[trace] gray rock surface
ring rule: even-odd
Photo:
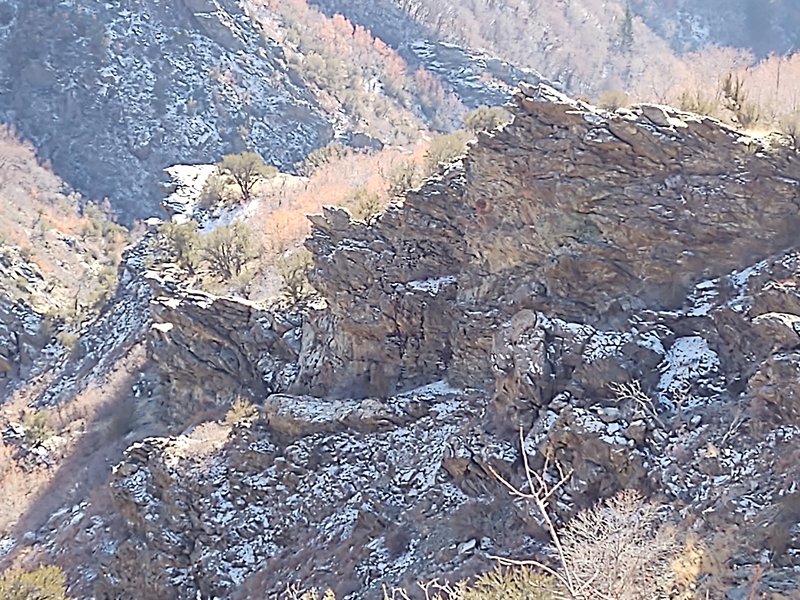
[[[98,584],[85,594],[100,598],[274,598],[290,584],[330,586],[345,600],[375,598],[383,585],[413,585],[415,580],[470,575],[490,567],[492,555],[542,559],[547,536],[532,506],[511,497],[494,473],[524,487],[523,456],[553,479],[557,462],[573,473],[551,504],[557,523],[620,489],[635,488],[658,501],[702,538],[725,546],[723,586],[735,595],[759,564],[768,567],[761,581],[763,591],[791,592],[800,562],[798,481],[797,342],[793,325],[800,316],[800,256],[791,230],[798,215],[797,153],[775,139],[750,139],[716,122],[653,105],[607,114],[543,88],[525,88],[517,97],[513,124],[479,138],[467,157],[413,192],[369,227],[332,208],[313,219],[314,282],[327,304],[296,319],[238,300],[189,291],[179,281],[151,280],[155,293],[150,343],[170,414],[183,419],[203,402],[224,403],[244,391],[259,404],[259,414],[231,425],[209,422],[171,437],[148,438],[130,447],[110,480],[114,512],[61,513],[47,526],[79,540],[58,550],[73,551],[90,538],[97,568],[83,577]],[[50,533],[34,546],[48,549]]]
[[[331,586],[344,598],[372,598],[382,587],[443,575],[459,576],[487,568],[493,553],[521,557],[537,553],[546,537],[530,506],[511,500],[492,471],[522,485],[521,452],[539,469],[546,455],[573,470],[553,509],[558,520],[623,488],[636,488],[667,503],[705,535],[736,528],[731,562],[754,566],[767,548],[774,565],[764,583],[777,591],[799,558],[793,508],[797,427],[795,346],[788,332],[797,310],[798,259],[792,235],[798,205],[797,154],[773,140],[768,148],[717,123],[660,107],[638,107],[612,115],[566,99],[547,87],[520,93],[513,124],[481,138],[464,161],[429,182],[369,227],[332,208],[313,220],[314,282],[329,306],[306,315],[294,380],[283,390],[261,388],[252,366],[270,342],[251,348],[259,330],[244,303],[184,297],[160,313],[179,354],[204,356],[217,319],[249,325],[247,339],[226,334],[227,352],[250,358],[210,368],[255,390],[265,390],[261,416],[218,433],[211,444],[207,429],[133,446],[114,473],[114,498],[129,527],[122,549],[104,563],[104,597],[128,597],[148,580],[154,597],[246,597],[254,592],[274,594],[290,583]]]
[[[258,305],[237,298],[219,297],[199,291],[175,291],[155,274],[150,274],[150,283],[156,293],[151,308],[154,321],[149,339],[149,355],[158,366],[162,381],[172,399],[165,412],[169,422],[178,424],[187,422],[191,415],[214,406],[227,406],[237,397],[262,400],[268,393],[286,390],[295,377],[300,332],[299,323]]]

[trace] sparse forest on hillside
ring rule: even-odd
[[[69,190],[47,167],[39,162],[31,145],[20,140],[11,127],[0,127],[0,280],[5,288],[35,304],[42,311],[71,321],[88,310],[97,308],[113,291],[116,284],[116,270],[123,248],[130,240],[128,231],[115,223],[110,206],[88,202]],[[26,262],[35,270],[28,273],[17,270]]]
[[[691,20],[690,12],[676,12],[671,22],[663,16],[679,8],[680,2],[663,3],[592,0],[547,1],[477,0],[458,2],[451,0],[398,0],[397,4],[412,18],[446,40],[485,50],[518,64],[533,68],[561,84],[568,93],[599,102],[610,93],[623,93],[628,102],[641,101],[679,105],[688,110],[706,109],[723,118],[728,115],[722,84],[729,73],[740,79],[751,111],[760,126],[766,128],[778,126],[800,110],[800,55],[773,54],[760,59],[753,49],[742,46],[724,46],[698,31],[693,44],[680,44],[680,19]],[[779,15],[792,14],[787,3],[771,3],[759,14],[762,30],[760,35],[753,31],[742,39],[751,40],[759,35],[757,47],[763,52],[765,37],[769,37],[769,26]],[[687,102],[688,96],[701,97],[707,104]],[[749,2],[741,11],[757,12]],[[724,7],[726,14],[736,13],[736,7]],[[748,16],[747,24],[757,27]]]
[[[423,68],[411,69],[396,51],[361,25],[354,25],[341,14],[328,17],[304,0],[249,0],[250,13],[261,26],[265,35],[284,44],[290,51],[287,57],[290,65],[316,86],[322,97],[322,103],[332,110],[342,110],[368,133],[378,139],[397,144],[412,143],[426,127],[425,123],[438,130],[448,130],[458,125],[464,110],[457,97],[445,90],[437,78]]]

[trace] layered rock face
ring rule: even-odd
[[[364,351],[374,363],[398,365],[400,355],[412,357],[389,383],[402,385],[445,372],[454,380],[473,382],[492,379],[489,356],[497,328],[523,308],[599,327],[618,327],[643,311],[680,309],[694,283],[725,274],[792,246],[798,221],[797,153],[785,147],[768,148],[714,121],[656,106],[643,106],[609,116],[542,87],[523,90],[513,124],[478,141],[461,168],[453,168],[408,197],[403,205],[389,211],[373,228],[351,223],[342,212],[329,212],[317,225],[309,244],[317,258],[314,283],[329,300],[338,319],[338,344],[349,331],[351,343],[362,348],[374,341],[378,348]],[[356,381],[363,370],[357,357],[347,361]],[[427,350],[442,363],[433,367]]]
[[[159,350],[177,389],[194,375],[216,398],[244,387],[263,399],[260,417],[231,427],[207,426],[171,439],[150,439],[129,449],[111,484],[115,501],[127,524],[127,537],[109,542],[98,595],[109,598],[274,597],[290,583],[332,586],[342,599],[380,598],[381,585],[409,584],[418,579],[469,574],[490,566],[490,555],[531,556],[546,539],[531,507],[511,499],[493,472],[523,486],[522,451],[538,469],[547,455],[573,471],[553,506],[559,519],[622,488],[636,488],[668,504],[709,541],[726,531],[727,563],[739,568],[725,584],[734,589],[761,557],[772,562],[761,584],[775,591],[791,591],[800,557],[795,503],[800,426],[797,389],[800,259],[792,233],[798,222],[800,156],[779,138],[753,140],[714,121],[653,105],[607,114],[542,87],[521,90],[510,126],[481,137],[465,158],[368,226],[333,208],[313,220],[314,281],[328,307],[306,313],[301,336],[290,341],[269,314],[241,303],[189,294],[159,301],[156,334],[190,360],[169,356],[169,345]]]
[[[149,341],[149,355],[158,366],[162,382],[171,401],[166,407],[167,422],[179,424],[190,421],[192,415],[214,407],[227,406],[237,397],[260,401],[270,393],[286,390],[294,378],[300,343],[300,319],[267,311],[264,307],[238,299],[214,296],[200,291],[185,291],[151,273],[150,283],[156,293],[151,309],[154,320]]]
[[[47,312],[57,305],[53,300],[52,290],[56,284],[46,278],[37,265],[24,257],[18,250],[12,247],[0,246],[0,405],[4,402],[18,385],[42,373],[50,363],[63,355],[63,349],[56,339],[56,326]]]
[[[266,405],[264,421],[240,424],[228,439],[207,429],[173,440],[149,440],[128,450],[126,462],[117,469],[112,491],[132,534],[109,564],[106,578],[110,586],[107,597],[140,597],[146,582],[160,576],[160,585],[148,588],[152,598],[190,598],[198,589],[203,597],[278,597],[291,583],[330,585],[343,597],[378,597],[382,583],[400,582],[410,574],[432,574],[448,563],[457,570],[466,559],[474,570],[488,562],[473,552],[481,530],[480,507],[466,495],[491,489],[500,496],[497,484],[469,458],[474,454],[500,465],[511,450],[505,445],[483,446],[472,432],[481,402],[440,384],[389,400],[335,401],[305,397],[272,396]],[[493,541],[484,540],[486,551],[499,543],[517,547],[531,527],[507,505],[498,505],[490,519],[496,532]],[[155,564],[132,568],[148,553]],[[519,525],[504,533],[504,520]],[[322,572],[330,569],[338,575],[330,578]],[[466,541],[466,550],[451,544]],[[454,478],[441,477],[451,469]]]

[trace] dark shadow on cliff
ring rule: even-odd
[[[113,466],[121,460],[123,451],[133,442],[147,436],[162,433],[147,399],[135,398],[133,390],[141,372],[147,370],[149,365],[144,350],[144,344],[140,343],[129,348],[106,376],[83,389],[60,400],[59,407],[53,411],[54,430],[78,438],[69,453],[50,469],[49,480],[38,492],[9,533],[20,545],[0,563],[0,571],[8,563],[26,552],[28,545],[24,540],[28,532],[35,533],[44,527],[55,512],[63,508],[70,509],[86,501],[92,502],[87,514],[104,514],[111,508],[107,485]],[[86,557],[67,556],[66,562],[92,560],[88,552]],[[50,525],[59,528],[66,515]],[[62,545],[56,538],[56,548]]]

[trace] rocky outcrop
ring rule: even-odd
[[[29,377],[35,370],[37,360],[46,346],[51,342],[51,333],[43,316],[34,310],[24,302],[20,300],[13,301],[0,293],[0,402],[6,398],[15,383]]]
[[[490,555],[530,556],[547,540],[531,508],[510,498],[493,473],[525,486],[522,452],[536,469],[558,462],[573,473],[552,503],[557,520],[622,488],[636,488],[668,504],[708,540],[725,532],[728,564],[737,566],[727,585],[750,575],[741,567],[771,560],[763,589],[787,592],[800,549],[793,500],[798,475],[797,371],[800,258],[791,232],[799,217],[798,154],[776,138],[751,139],[712,120],[653,105],[608,114],[542,87],[521,90],[510,126],[481,137],[466,157],[368,226],[333,208],[313,219],[314,282],[328,306],[308,313],[288,344],[273,318],[244,303],[192,293],[157,301],[156,351],[179,389],[194,373],[216,398],[247,388],[262,407],[258,417],[233,427],[210,426],[170,439],[150,439],[130,449],[111,482],[117,508],[128,524],[126,537],[104,563],[101,596],[166,598],[271,596],[292,583],[331,585],[344,599],[372,598],[384,584],[410,584],[414,579],[469,574],[488,567]],[[269,384],[269,373],[283,373],[282,390]]]
[[[55,329],[52,319],[48,319],[43,308],[51,309],[52,305],[48,300],[48,282],[36,264],[26,259],[17,248],[0,245],[0,405],[8,397],[17,384],[41,372],[48,359],[60,354],[61,350],[54,339]]]
[[[118,361],[134,346],[143,341],[150,319],[148,307],[152,292],[141,277],[148,245],[146,239],[125,251],[119,269],[119,281],[114,294],[101,308],[96,315],[91,315],[74,333],[74,343],[66,352],[61,343],[57,345],[46,366],[48,374],[48,383],[37,395],[35,402],[37,407],[53,407],[74,397],[92,382],[100,380],[110,372]]]
[[[492,381],[490,355],[496,330],[520,310],[534,310],[594,327],[617,327],[645,311],[679,309],[694,283],[725,274],[792,246],[798,219],[797,153],[775,139],[770,142],[749,138],[712,120],[649,104],[611,115],[566,98],[545,86],[523,89],[513,124],[482,138],[462,164],[408,196],[403,205],[390,210],[372,229],[349,221],[343,212],[330,211],[318,220],[308,245],[316,256],[315,284],[330,301],[337,323],[337,346],[344,350],[350,342],[379,364],[403,365],[402,371],[389,374],[390,384],[415,383],[444,374],[460,382]],[[367,369],[353,349],[345,359],[356,383]],[[403,355],[420,356],[418,361],[402,362]],[[445,365],[429,360],[427,349]],[[344,372],[337,370],[340,386]]]
[[[292,583],[332,585],[343,597],[357,590],[361,597],[379,596],[382,584],[395,583],[409,574],[431,575],[443,565],[487,564],[474,552],[490,525],[499,533],[506,518],[519,525],[491,543],[506,543],[509,536],[520,540],[526,526],[508,505],[485,522],[473,520],[485,507],[477,491],[498,485],[476,464],[500,462],[511,449],[502,445],[484,448],[470,432],[482,401],[439,384],[384,401],[361,401],[343,410],[314,399],[272,397],[265,421],[241,424],[215,448],[203,431],[169,441],[151,440],[128,450],[126,462],[117,468],[114,495],[134,534],[130,541],[156,539],[153,572],[119,559],[114,563],[107,581],[116,583],[106,597],[140,597],[140,581],[151,580],[155,569],[163,572],[164,586],[150,597],[173,598],[192,597],[198,588],[204,597],[248,597],[245,588],[266,597],[277,597]],[[339,574],[329,581],[316,568],[327,564]],[[453,483],[444,465],[457,475],[467,493]]]
[[[300,321],[298,317],[270,311],[254,303],[231,297],[219,297],[201,291],[181,289],[156,273],[149,273],[149,281],[155,294],[151,309],[154,321],[149,338],[149,355],[158,366],[162,383],[170,399],[166,407],[166,420],[179,427],[190,420],[190,416],[211,408],[228,406],[236,397],[262,400],[268,394],[286,390],[294,379],[300,343]]]

